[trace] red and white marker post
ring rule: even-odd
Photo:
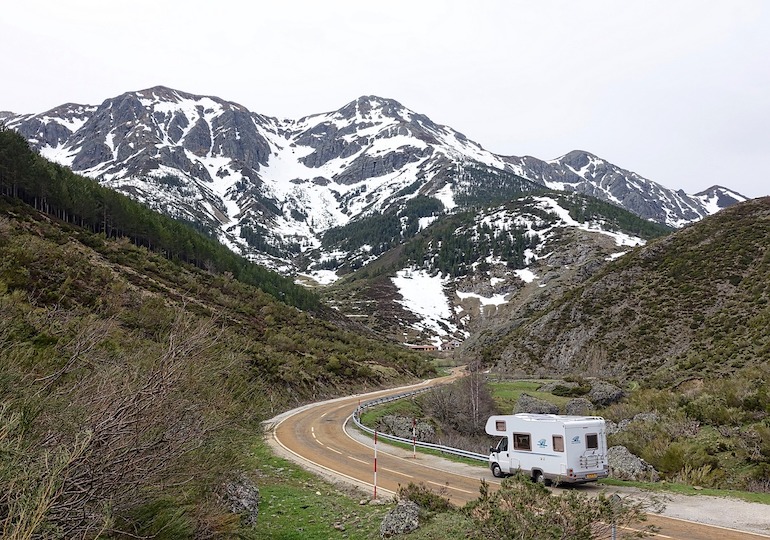
[[[373,499],[377,500],[377,432],[375,429],[374,436],[374,488]]]

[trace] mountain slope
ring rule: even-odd
[[[239,252],[283,270],[303,269],[300,255],[319,247],[323,232],[396,207],[417,196],[431,196],[441,201],[447,211],[505,201],[521,192],[546,187],[587,193],[625,208],[644,218],[675,227],[690,223],[744,197],[719,187],[692,197],[666,188],[579,150],[552,161],[494,155],[451,128],[436,123],[393,100],[365,95],[335,111],[294,120],[278,119],[254,113],[237,104],[213,97],[197,96],[162,86],[110,98],[99,106],[65,105],[37,115],[11,115],[4,120],[44,155],[175,217],[196,223]]]
[[[770,198],[761,198],[739,204],[664,238],[655,241],[605,266],[596,276],[544,305],[525,320],[512,320],[506,326],[484,334],[468,346],[469,352],[496,364],[500,370],[513,373],[580,373],[609,377],[646,379],[666,383],[709,374],[725,375],[758,362],[765,363],[770,359],[770,339],[765,331],[770,320]]]
[[[498,319],[504,320],[526,299],[551,295],[589,277],[609,260],[619,257],[648,239],[669,233],[670,229],[641,219],[615,206],[582,195],[545,191],[538,195],[522,195],[504,205],[444,216],[421,217],[417,214],[396,215],[389,222],[413,232],[381,254],[373,248],[362,249],[359,263],[340,271],[355,270],[321,293],[337,308],[394,340],[439,345],[461,340]],[[384,230],[382,220],[371,219],[358,224],[368,238],[376,238],[376,231]]]

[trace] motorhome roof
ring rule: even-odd
[[[603,417],[593,416],[561,415],[540,413],[539,413],[519,413],[512,416],[525,420],[534,421],[573,422],[600,421],[604,421]]]

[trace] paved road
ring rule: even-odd
[[[345,480],[374,495],[374,452],[372,439],[345,427],[359,402],[404,392],[406,388],[401,388],[334,400],[301,408],[275,418],[271,426],[269,440],[277,452],[324,476],[336,481]],[[412,451],[398,448],[379,442],[377,446],[376,494],[378,498],[391,497],[403,485],[422,482],[449,498],[455,504],[460,505],[477,498],[482,477],[493,489],[500,484],[486,468],[466,465],[419,453],[414,458]],[[661,529],[657,537],[686,540],[706,540],[715,538],[730,540],[770,538],[770,537],[651,514],[648,521]],[[458,371],[449,376],[424,382],[409,389],[444,383],[461,375]],[[589,484],[575,488],[590,493],[602,490],[598,485]]]

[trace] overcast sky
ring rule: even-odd
[[[125,92],[163,85],[195,94],[214,95],[266,115],[293,118],[337,109],[359,96],[372,94],[393,99],[441,124],[448,125],[497,154],[556,158],[574,149],[586,150],[665,186],[695,193],[718,183],[752,198],[770,194],[770,1],[761,0],[568,1],[298,0],[263,1],[139,0],[116,2],[89,0],[12,0],[3,2],[0,19],[0,109],[19,113],[42,112],[67,102],[95,105]]]

